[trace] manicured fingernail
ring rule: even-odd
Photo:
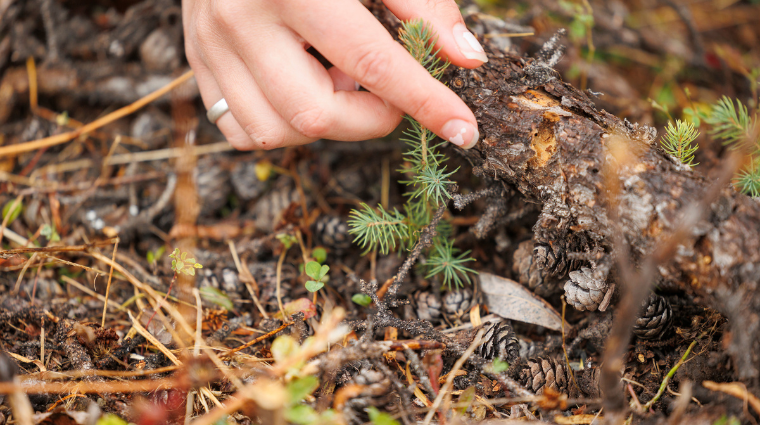
[[[454,37],[461,52],[466,58],[480,61],[484,63],[489,61],[488,60],[483,48],[474,35],[468,30],[464,24],[458,23],[453,27]]]
[[[478,142],[479,136],[478,129],[471,124],[461,119],[454,119],[447,122],[442,129],[442,135],[450,142],[465,149],[470,149]]]

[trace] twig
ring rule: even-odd
[[[258,337],[238,347],[229,350],[221,355],[221,357],[227,357],[235,353],[251,346],[257,343],[265,340],[271,337],[284,330],[296,322],[288,322],[290,323],[285,323],[276,329]]]
[[[121,108],[82,127],[76,130],[28,142],[24,143],[0,147],[0,157],[7,156],[54,146],[65,143],[99,128],[136,111],[159,98],[170,91],[179,86],[194,76],[192,69],[163,87],[126,106]]]
[[[457,371],[460,370],[469,357],[480,344],[484,331],[481,329],[477,334],[473,341],[468,348],[457,361],[448,375],[449,375],[444,385],[439,392],[434,401],[423,422],[423,425],[429,425],[438,407],[441,403],[445,394],[449,392],[452,386]]]
[[[701,385],[710,390],[723,392],[746,402],[753,408],[758,415],[760,415],[760,399],[748,391],[745,385],[739,382],[723,383],[718,383],[711,381],[703,381]]]
[[[105,328],[105,321],[108,303],[108,298],[113,275],[113,266],[110,266],[109,276],[108,278],[104,304],[102,316],[101,328]],[[119,241],[117,237],[115,242],[112,256],[112,260],[115,264],[115,258]]]

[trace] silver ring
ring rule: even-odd
[[[215,103],[207,112],[207,117],[210,122],[214,124],[226,113],[230,111],[226,101],[223,97],[222,99]]]

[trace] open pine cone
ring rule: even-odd
[[[508,363],[512,363],[519,358],[519,353],[520,345],[510,321],[506,320],[499,320],[501,321],[487,323],[486,325],[482,343],[477,352],[484,358],[488,360],[492,360],[498,358]]]

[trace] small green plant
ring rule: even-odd
[[[47,239],[52,242],[60,241],[60,236],[57,232],[54,226],[46,224],[41,227],[40,235],[44,236]]]
[[[416,245],[421,231],[431,222],[438,208],[452,197],[451,189],[454,183],[450,178],[456,170],[448,170],[445,164],[447,157],[438,149],[447,142],[432,143],[437,136],[411,117],[405,116],[410,125],[401,138],[409,147],[403,154],[403,165],[399,171],[408,176],[408,180],[400,181],[411,189],[405,194],[407,200],[403,207],[403,213],[397,209],[389,210],[380,205],[374,208],[362,203],[361,208],[350,213],[349,223],[355,243],[365,249],[365,253],[374,250],[386,254],[400,246],[410,250]],[[422,266],[428,277],[440,275],[445,285],[461,286],[464,281],[471,282],[467,274],[475,272],[464,266],[465,262],[475,261],[466,257],[467,253],[458,256],[452,243],[448,242],[452,235],[452,227],[444,219],[435,225],[436,236],[432,246],[425,251],[430,259]],[[437,39],[430,26],[419,20],[403,22],[399,33],[400,39],[406,48],[418,62],[424,66],[433,77],[439,80],[450,63],[437,58],[438,50],[434,50]]]
[[[155,267],[156,263],[162,258],[165,252],[166,248],[162,245],[154,251],[150,250],[147,252],[146,257],[147,262],[152,266],[150,267]]]
[[[692,167],[699,164],[693,162],[694,158],[694,154],[697,150],[699,146],[696,144],[692,145],[692,142],[699,136],[699,132],[697,131],[692,123],[676,120],[675,127],[671,121],[666,128],[666,132],[660,141],[661,145],[666,152],[676,158],[682,163]]]
[[[733,101],[725,96],[714,105],[709,115],[705,118],[705,122],[711,126],[710,134],[721,141],[732,149],[741,149],[749,155],[748,165],[738,172],[734,180],[734,184],[741,192],[754,197],[760,197],[760,135],[758,131],[758,111],[754,110],[752,114],[739,100]]]
[[[306,281],[305,286],[307,290],[313,293],[323,288],[325,283],[329,277],[326,275],[329,271],[330,267],[326,265],[322,265],[314,260],[306,264],[305,269],[306,274],[313,280]]]
[[[188,252],[181,252],[179,248],[175,248],[173,252],[168,256],[172,259],[171,268],[174,273],[168,289],[164,297],[164,302],[167,299],[172,289],[175,282],[180,274],[184,274],[190,276],[195,276],[195,270],[203,268],[203,267],[200,263],[196,262],[195,258],[188,258]],[[158,311],[154,311],[146,325],[147,329]]]
[[[374,425],[400,425],[398,421],[397,421],[390,415],[388,413],[382,412],[375,407],[371,406],[366,409],[369,416],[370,422]]]
[[[178,247],[174,250],[169,256],[172,260],[171,267],[175,274],[183,273],[190,276],[195,276],[195,269],[204,268],[201,264],[196,262],[195,258],[187,258],[188,252],[181,252]]]
[[[324,264],[327,258],[327,252],[324,248],[320,247],[318,247],[312,250],[312,256],[316,262],[321,263],[319,264]]]
[[[497,358],[493,361],[492,367],[492,371],[497,374],[500,373],[507,371],[509,368],[509,363],[508,363]]]

